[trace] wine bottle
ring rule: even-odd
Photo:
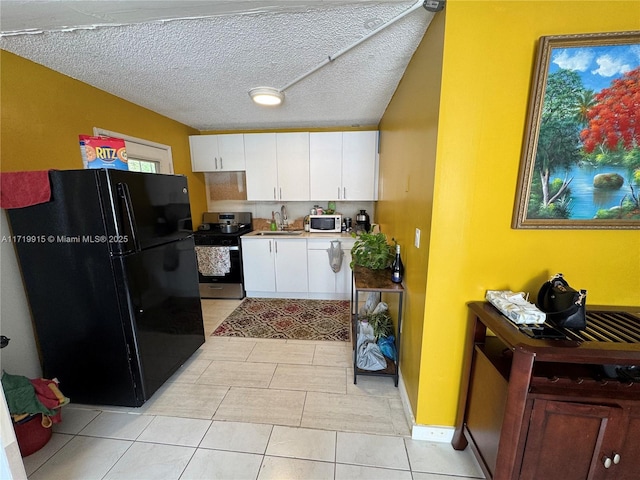
[[[396,245],[396,255],[391,267],[392,271],[392,275],[391,280],[395,283],[401,283],[403,278],[404,268],[401,258],[400,251],[400,245]]]

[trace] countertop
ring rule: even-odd
[[[351,233],[341,232],[321,233],[301,231],[300,230],[276,231],[275,232],[263,230],[255,230],[242,236],[242,238],[266,238],[289,239],[321,239],[328,240],[333,239],[356,240]],[[300,232],[300,234],[293,234],[293,232]]]

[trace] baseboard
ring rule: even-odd
[[[399,382],[398,386],[406,418],[411,428],[411,438],[415,440],[419,440],[444,443],[449,443],[453,440],[454,427],[423,425],[416,424],[415,417],[411,408],[406,389],[403,379],[401,369],[399,372]]]
[[[402,370],[400,368],[398,373],[399,377],[398,387],[404,411],[407,421],[410,426],[415,426],[415,419],[408,396],[402,374]]]

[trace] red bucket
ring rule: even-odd
[[[22,457],[26,457],[39,450],[51,440],[52,430],[51,426],[52,422],[56,423],[60,421],[61,410],[59,410],[55,416],[50,418],[42,414],[36,414],[29,417],[22,422],[13,424],[17,440]],[[43,423],[49,426],[47,427],[43,426]]]

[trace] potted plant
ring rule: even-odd
[[[375,270],[384,269],[390,266],[394,256],[392,247],[388,243],[386,237],[382,232],[374,233],[370,233],[362,232],[354,243],[351,252],[352,256],[351,269],[355,265],[366,267]]]

